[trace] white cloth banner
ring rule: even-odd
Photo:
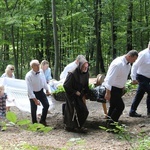
[[[5,77],[7,78],[0,78],[0,84],[4,85],[5,87],[5,94],[6,92],[8,96],[8,100],[6,102],[6,106],[15,106],[21,110],[24,111],[32,113],[31,112],[30,107],[30,103],[27,93],[27,86],[25,80],[15,79],[9,78]],[[49,110],[50,110],[54,107],[54,103],[52,101],[53,98],[50,95],[48,98],[47,96],[50,105]],[[39,107],[38,105],[37,114],[41,114],[42,112],[42,103]]]

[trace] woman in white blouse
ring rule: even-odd
[[[15,78],[14,71],[15,70],[13,65],[9,64],[9,66],[8,64],[5,70],[5,74],[4,72],[1,77],[4,77]]]
[[[5,77],[12,78],[16,79],[15,78],[14,72],[15,68],[13,65],[9,64],[9,66],[8,64],[5,70],[5,74],[4,72],[1,77],[4,78]],[[10,111],[10,107],[8,101],[6,101],[6,111]]]

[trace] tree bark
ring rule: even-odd
[[[59,53],[58,38],[57,32],[56,17],[56,7],[55,0],[52,0],[52,11],[53,25],[53,32],[54,42],[55,56],[54,72],[54,78],[58,80],[59,79],[58,74],[59,67],[58,69],[59,65]]]
[[[132,0],[129,0],[128,11],[127,25],[127,52],[131,50],[132,50],[132,18],[133,4]]]
[[[95,9],[95,26],[96,42],[96,75],[100,73],[100,69],[104,74],[105,71],[103,59],[102,55],[101,44],[101,18],[102,14],[101,9],[101,0],[96,0]]]
[[[117,28],[115,18],[115,4],[114,0],[112,2],[112,15],[111,20],[112,18],[111,22],[111,26],[112,36],[112,47],[111,45],[112,48],[113,58],[114,60],[117,56],[117,52],[115,44],[117,39]]]

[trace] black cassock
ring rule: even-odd
[[[66,103],[64,111],[64,122],[66,126],[66,127],[73,128],[81,128],[85,122],[89,113],[87,107],[82,98],[84,96],[88,93],[89,89],[88,84],[89,78],[89,74],[88,72],[84,73],[81,73],[79,67],[72,71],[74,72],[69,73],[63,85],[66,92]],[[81,94],[81,96],[77,96],[76,93],[78,90]]]

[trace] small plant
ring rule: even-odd
[[[132,84],[132,81],[130,80],[128,80],[125,85],[125,93],[131,92],[133,90],[137,88],[137,84]]]
[[[115,128],[109,128],[102,126],[100,126],[98,127],[108,132],[112,132],[120,134],[123,134],[127,132],[126,127],[125,125],[119,125],[119,123],[118,122],[115,122],[110,124],[111,125]]]
[[[58,86],[57,90],[56,90],[51,94],[54,96],[55,100],[60,101],[65,101],[65,96],[66,98],[65,94],[65,90],[63,86],[61,85],[59,86]]]
[[[65,90],[63,86],[64,85],[61,85],[56,88],[58,89],[54,91],[53,94],[57,94],[63,92],[65,92]]]
[[[94,84],[89,84],[89,89],[92,89],[96,86]]]
[[[69,148],[75,146],[73,145],[78,145],[79,147],[86,144],[85,140],[80,138],[71,138],[62,149],[61,147],[61,150],[68,150]]]
[[[57,87],[57,91],[56,89],[52,94],[57,94],[63,92],[65,92],[65,90],[63,86],[64,85],[61,85]],[[93,84],[89,84],[89,89],[93,89],[94,87],[94,85]]]
[[[25,142],[22,142],[17,145],[15,145],[15,150],[17,146],[18,150],[39,150],[39,147],[38,146],[34,146],[29,144]]]
[[[124,140],[126,140],[128,144],[129,144],[132,149],[133,147],[131,143],[131,138],[130,134],[127,130],[125,125],[121,124],[121,126],[118,122],[114,122],[110,124],[114,127],[112,128],[108,128],[103,126],[99,126],[99,128],[108,132],[114,133],[119,136],[118,137],[118,138]]]
[[[134,150],[149,150],[150,146],[150,137],[146,136],[143,137],[138,140],[138,143],[135,148],[132,149]]]
[[[31,123],[30,120],[26,119],[22,120],[18,120],[16,114],[13,112],[10,111],[6,113],[6,118],[9,122],[10,120],[11,125],[12,123],[13,125],[21,128],[24,129],[31,131],[46,132],[48,132],[52,130],[54,128],[50,127],[46,127],[43,125],[38,123],[34,124]],[[3,131],[7,129],[7,125],[6,122],[2,122],[4,123],[1,123],[1,126]]]

